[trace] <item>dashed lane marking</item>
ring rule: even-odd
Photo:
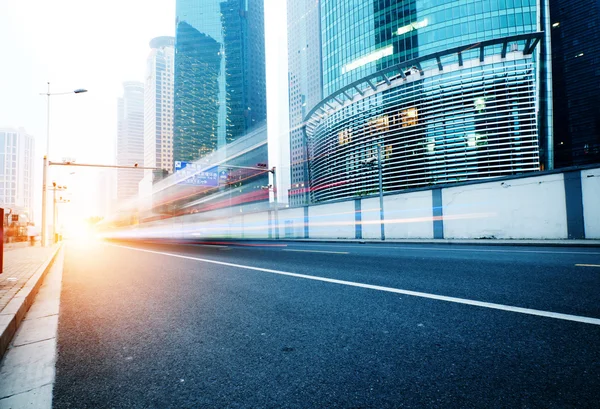
[[[328,251],[312,250],[289,249],[284,249],[281,251],[300,252],[320,253],[333,254],[346,254],[344,255],[351,254],[348,252]]]

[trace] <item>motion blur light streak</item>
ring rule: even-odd
[[[130,229],[111,232],[107,231],[101,235],[105,238],[119,238],[123,239],[130,238],[174,238],[183,240],[204,237],[218,238],[222,237],[233,238],[263,238],[270,237],[268,232],[276,228],[269,221],[248,223],[240,222],[231,222],[232,218],[207,220],[202,222],[190,222],[171,220],[156,226],[151,222]],[[493,211],[483,213],[470,213],[442,216],[429,216],[405,218],[394,218],[386,219],[385,224],[390,225],[418,223],[430,223],[434,221],[464,220],[493,218],[498,216]],[[354,226],[357,220],[339,221],[312,221],[306,224],[304,219],[293,218],[291,219],[280,220],[279,229],[285,229],[285,220],[294,228],[318,228]],[[361,220],[358,224],[365,226],[380,224],[380,220]]]

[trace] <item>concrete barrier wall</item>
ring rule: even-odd
[[[600,239],[600,168],[581,170],[571,169],[564,173],[553,173],[475,183],[388,195],[384,197],[386,239],[441,238],[558,239]],[[279,239],[313,238],[318,239],[380,239],[379,197],[371,197],[298,208],[281,209],[278,213]],[[123,230],[123,235],[163,237],[167,238],[224,237],[255,239],[276,238],[275,214],[274,210],[243,214],[234,208],[229,214],[223,210],[158,221]]]
[[[433,229],[432,219],[433,215],[432,206],[432,191],[422,191],[398,195],[388,196],[384,197],[384,204],[386,224],[385,231],[386,237],[391,239],[395,238],[399,239],[414,238],[433,238]]]
[[[304,232],[305,224],[304,215],[305,211],[304,208],[294,208],[290,209],[286,209],[279,211],[279,238],[293,238],[297,239],[304,238]]]
[[[309,230],[310,238],[334,238],[351,239],[355,238],[355,204],[353,200],[343,202],[321,205],[309,206]]]
[[[454,187],[442,189],[444,238],[488,238],[521,239],[535,238],[558,239],[567,237],[567,228],[564,181],[562,173],[551,175]]]
[[[243,238],[269,238],[270,223],[269,221],[270,217],[269,212],[264,212],[260,213],[256,213],[246,214],[243,217]]]
[[[584,217],[585,237],[589,239],[600,239],[600,169],[594,169],[592,170],[586,170],[581,172],[582,197]]]
[[[379,239],[381,235],[380,224],[380,211],[379,198],[370,198],[368,199],[362,199],[360,204],[361,212],[362,238],[367,239]],[[384,210],[387,213],[388,208],[384,202]],[[386,229],[387,231],[387,224]]]

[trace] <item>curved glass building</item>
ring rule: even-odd
[[[389,192],[437,184],[486,178],[540,170],[543,161],[541,145],[548,136],[544,120],[549,114],[543,48],[546,38],[542,30],[544,11],[536,0],[396,0],[321,0],[324,99],[305,118],[308,144],[311,200],[315,202],[373,194],[378,192],[378,173],[377,156],[380,151],[384,191]]]

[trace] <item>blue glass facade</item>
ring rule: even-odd
[[[324,95],[328,95],[348,84],[376,71],[410,59],[459,46],[502,37],[539,31],[536,0],[371,0],[322,0]]]
[[[262,0],[177,0],[177,18],[175,56],[174,112],[174,132],[173,149],[174,161],[192,161],[204,156],[244,135],[248,129],[263,122],[266,118],[266,95],[263,4]]]
[[[440,184],[511,175],[543,169],[545,147],[551,110],[546,106],[551,90],[547,85],[548,74],[545,70],[547,37],[542,31],[545,8],[540,0],[321,0],[321,10],[324,99],[306,116],[311,200],[317,202],[375,194],[378,190],[378,168],[365,166],[376,158],[378,149],[382,151],[383,190],[388,192]]]
[[[553,62],[554,118],[556,166],[560,167],[600,163],[600,0],[550,0],[550,14],[552,21],[552,52]]]

